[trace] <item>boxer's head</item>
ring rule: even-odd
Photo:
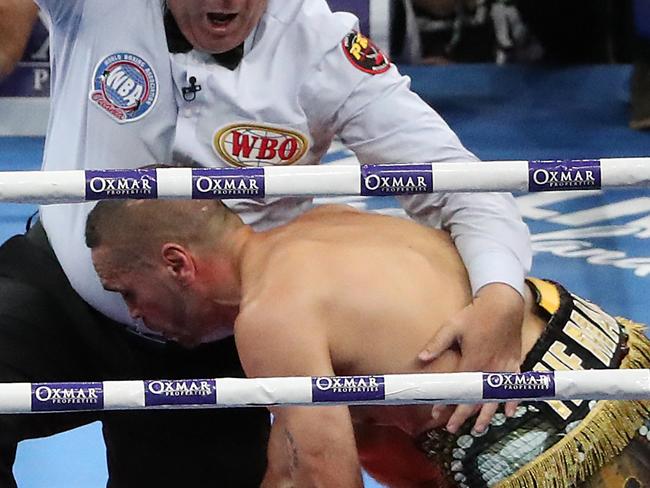
[[[222,53],[230,50],[242,44],[258,23],[267,6],[267,0],[167,0],[167,5],[183,34],[195,49],[210,53]]]
[[[117,200],[100,202],[89,215],[86,227],[86,244],[91,248],[93,263],[105,289],[120,293],[134,318],[143,320],[148,328],[184,345],[191,346],[224,336],[224,330],[232,326],[239,298],[238,274],[233,258],[238,252],[240,240],[233,236],[245,227],[240,219],[219,201]]]

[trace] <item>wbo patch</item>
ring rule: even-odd
[[[355,67],[364,72],[375,75],[386,72],[390,67],[390,61],[386,55],[367,37],[356,31],[352,31],[344,37],[342,43],[343,51],[348,59]]]
[[[90,101],[120,124],[138,120],[145,116],[156,103],[158,92],[158,82],[153,68],[144,60],[136,55],[128,53],[114,53],[101,60],[95,68],[89,97]]]
[[[271,125],[244,123],[230,124],[217,130],[213,138],[213,148],[216,154],[232,167],[282,166],[294,164],[304,156],[309,147],[308,138],[299,132]]]

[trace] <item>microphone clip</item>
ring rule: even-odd
[[[188,80],[190,86],[181,87],[182,94],[185,101],[189,102],[194,101],[196,97],[196,93],[201,91],[202,89],[201,85],[197,85],[196,82],[197,82],[196,77],[190,76]]]

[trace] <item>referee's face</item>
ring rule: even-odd
[[[182,32],[195,49],[210,53],[221,53],[226,52],[242,44],[258,23],[267,6],[267,0],[168,0],[168,6]]]

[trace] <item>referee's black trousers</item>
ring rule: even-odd
[[[189,351],[175,345],[154,342],[127,331],[122,325],[110,320],[86,304],[71,287],[52,252],[42,227],[38,224],[26,234],[10,238],[0,249],[0,382],[51,382],[144,379],[209,378],[243,375],[232,338]],[[180,487],[253,487],[259,485],[265,469],[269,419],[266,409],[213,409],[203,410],[133,411],[0,415],[0,488],[16,486],[12,471],[17,444],[21,440],[48,436],[98,420],[102,421],[109,474],[108,486],[112,488]]]

